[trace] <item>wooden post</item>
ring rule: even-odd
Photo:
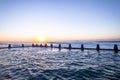
[[[84,45],[82,43],[81,45],[81,49],[83,52],[84,49]]]
[[[50,47],[53,48],[53,44],[51,44]]]
[[[68,47],[69,49],[70,51],[71,49],[71,45],[70,43]]]
[[[11,48],[11,44],[8,44],[8,48]]]
[[[38,44],[36,44],[36,47],[38,47]]]
[[[42,47],[42,44],[40,44],[40,47]]]
[[[100,49],[100,47],[98,43],[96,46],[96,50],[99,51]]]
[[[61,49],[61,45],[60,43],[58,47],[59,49],[60,51]]]
[[[116,43],[114,46],[114,52],[117,53],[118,53],[118,47]]]
[[[33,47],[35,47],[33,43],[32,46]]]
[[[40,44],[40,47],[42,47],[42,44]]]
[[[45,44],[45,47],[47,47],[47,44]]]
[[[24,44],[22,44],[22,47],[24,47]]]

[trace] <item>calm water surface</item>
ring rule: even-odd
[[[30,48],[25,48],[7,49],[1,49],[0,52],[0,80],[5,80],[3,79],[10,80],[120,80],[120,52],[117,54],[112,51],[102,51],[98,52],[93,50],[86,50],[82,52],[83,51],[77,50],[70,50],[72,51],[62,49],[60,52],[58,49],[42,48],[32,48],[28,47]]]

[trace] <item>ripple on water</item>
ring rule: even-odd
[[[22,80],[26,79],[27,80],[116,80],[120,79],[120,54],[115,54],[111,51],[99,51],[101,52],[91,51],[87,50],[82,52],[83,51],[75,50],[71,51],[65,50],[60,51],[57,49],[50,50],[49,48],[22,48],[24,49],[20,48],[15,49],[12,49],[0,50],[0,80],[9,79],[13,79]]]

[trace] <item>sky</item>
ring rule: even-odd
[[[48,40],[49,41],[56,41],[75,40],[120,40],[120,0],[0,0],[0,41],[17,42],[32,42],[39,38],[44,38]]]

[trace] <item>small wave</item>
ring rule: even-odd
[[[8,79],[13,80],[15,79],[20,80],[119,80],[120,76],[120,60],[119,56],[120,57],[119,53],[117,54],[112,53],[114,52],[104,51],[100,51],[99,53],[95,51],[83,51],[83,52],[78,50],[72,51],[65,50],[61,51],[56,50],[58,49],[53,50],[53,51],[49,49],[33,48],[27,48],[21,49],[17,48],[19,49],[12,49],[4,50],[0,50],[0,80]]]

